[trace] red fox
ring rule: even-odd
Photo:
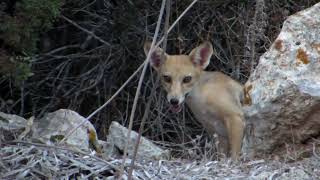
[[[152,52],[150,62],[151,66],[158,72],[161,77],[162,84],[167,93],[167,100],[169,101],[171,111],[176,112],[180,112],[184,102],[186,102],[196,118],[210,134],[217,133],[219,142],[218,151],[228,156],[231,154],[232,159],[237,160],[240,154],[245,125],[244,120],[244,115],[242,110],[241,103],[243,96],[243,86],[228,76],[222,73],[205,71],[204,70],[208,65],[213,52],[212,44],[209,42],[205,42],[193,49],[189,55],[170,55],[164,52],[161,48],[157,48]],[[144,46],[145,55],[149,53],[151,43],[146,42]],[[164,57],[161,57],[163,53]]]

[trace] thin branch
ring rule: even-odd
[[[70,131],[59,143],[59,144],[63,142],[68,138],[80,127],[84,124],[97,113],[110,103],[126,86],[133,78],[144,66],[145,62],[139,66],[139,67],[126,81],[106,102],[92,113],[87,117],[77,126]]]
[[[128,174],[128,179],[130,180],[132,179],[132,175],[137,154],[140,142],[140,141],[144,127],[144,125],[148,116],[150,109],[153,94],[155,94],[157,86],[159,82],[159,76],[157,76],[156,82],[152,88],[151,93],[146,106],[146,110],[145,111],[140,125],[138,137],[136,141],[132,159],[131,161],[130,168]],[[168,33],[169,23],[170,14],[171,0],[167,0],[166,5],[166,11],[165,28],[164,26],[165,31],[163,45],[163,50],[160,58],[163,59],[166,50]]]
[[[144,77],[147,67],[149,61],[152,53],[154,49],[153,48],[156,42],[158,35],[160,29],[161,21],[164,11],[166,0],[162,0],[161,9],[160,7],[160,12],[156,28],[151,45],[150,51],[148,53],[141,75],[139,80],[138,85],[135,96],[132,109],[131,111],[128,129],[127,137],[127,141],[124,149],[123,158],[121,169],[119,176],[121,178],[124,170],[125,161],[127,156],[128,143],[129,144],[131,133],[135,111],[137,106],[138,98],[140,94],[140,91]],[[132,179],[127,178],[130,180]]]
[[[168,33],[171,32],[171,31],[180,20],[191,8],[198,0],[194,0],[181,14],[174,22],[170,27],[168,30]],[[155,46],[155,48],[159,47],[159,46],[162,42],[164,39],[164,38],[163,36]]]
[[[88,156],[94,159],[102,162],[108,165],[114,169],[117,170],[119,170],[119,167],[116,166],[105,160],[98,157],[84,152],[79,149],[71,149],[63,147],[50,145],[38,143],[26,142],[28,141],[13,140],[15,141],[9,141],[1,143],[4,144],[23,144],[27,145],[36,146],[41,148],[45,148],[56,149],[69,151],[74,153],[78,153],[84,155],[84,156]]]
[[[109,43],[97,36],[92,32],[82,27],[70,19],[62,15],[59,16],[61,17],[65,20],[79,29],[85,32],[90,35],[94,38],[108,46],[111,46],[111,44]]]

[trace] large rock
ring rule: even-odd
[[[11,114],[7,114],[2,112],[0,112],[0,128],[1,130],[12,131],[20,131],[24,129],[27,125],[27,120],[19,116]]]
[[[311,137],[319,135],[320,131],[320,3],[319,3],[310,8],[292,15],[285,21],[281,32],[269,50],[262,56],[256,69],[249,79],[245,86],[247,92],[246,101],[250,103],[245,109],[247,118],[247,127],[246,136],[243,147],[243,152],[248,153],[254,152],[257,154],[269,153],[280,148],[285,144],[301,143]]]
[[[75,127],[79,125],[84,119],[84,118],[77,113],[71,110],[64,109],[60,109],[60,110],[47,114],[42,118],[34,122],[32,129],[33,134],[33,138],[39,139],[47,143],[59,142],[61,140]],[[89,148],[89,135],[88,131],[94,133],[94,136],[96,136],[95,128],[93,126],[89,121],[79,128],[67,139],[66,143],[73,146],[81,149],[88,150]]]
[[[137,153],[137,157],[143,159],[149,159],[154,160],[165,159],[169,157],[169,152],[161,149],[161,148],[157,146],[149,140],[141,136],[139,148]],[[128,129],[122,126],[117,122],[113,121],[109,129],[109,133],[107,139],[109,144],[110,144],[123,152],[127,141],[127,137]],[[128,155],[132,157],[134,150],[135,144],[139,134],[133,131],[132,130],[131,134],[128,147]]]
[[[0,141],[3,140],[12,140],[14,139],[24,131],[27,126],[27,120],[19,116],[11,114],[6,114],[2,112],[0,112]]]

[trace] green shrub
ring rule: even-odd
[[[14,52],[26,54],[31,55],[37,52],[37,43],[39,39],[40,33],[44,32],[51,28],[53,20],[59,15],[61,4],[62,4],[60,0],[23,0],[17,2],[15,6],[16,6],[15,11],[13,16],[5,14],[2,21],[0,21],[0,37],[4,42],[4,43],[12,48]]]
[[[16,2],[15,6],[15,10],[12,14],[8,14],[4,13],[0,19],[0,39],[9,50],[13,58],[11,60],[21,59],[21,56],[30,57],[38,52],[37,45],[41,33],[48,31],[52,27],[52,23],[59,14],[62,3],[61,0],[22,0]],[[31,61],[22,61],[24,62],[16,61],[16,69],[14,75],[18,81],[24,80],[31,75],[31,72],[29,62]],[[17,54],[20,57],[16,57]]]

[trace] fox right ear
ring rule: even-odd
[[[192,61],[194,65],[201,67],[203,69],[204,69],[209,65],[210,61],[210,59],[213,53],[213,49],[212,45],[208,40],[192,50],[189,55],[191,57],[191,61]]]
[[[158,70],[163,62],[166,58],[167,54],[163,51],[164,50],[158,47],[151,53],[150,59],[150,63],[152,67],[156,70]],[[144,51],[146,55],[147,56],[150,50],[151,46],[151,42],[145,42],[144,47]],[[164,53],[164,56],[161,60],[162,53]]]

